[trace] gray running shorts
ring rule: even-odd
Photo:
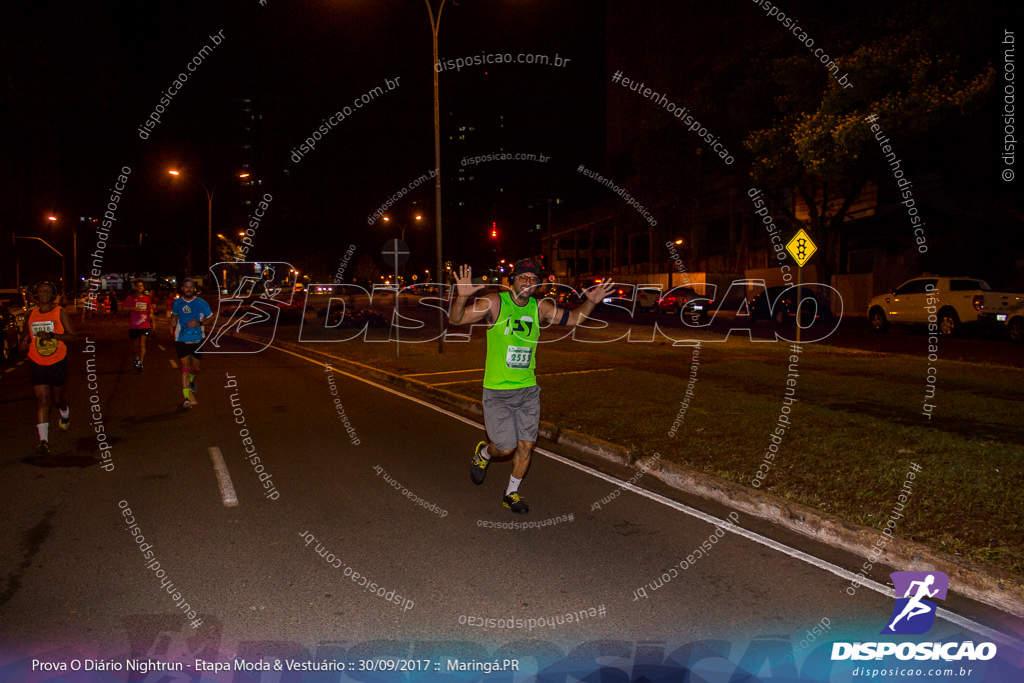
[[[540,386],[537,385],[521,389],[499,390],[484,388],[482,397],[485,425],[488,437],[499,449],[507,451],[515,448],[519,440],[535,443],[537,439],[540,419]]]

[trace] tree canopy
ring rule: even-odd
[[[891,179],[871,124],[875,122],[897,149],[908,152],[953,119],[976,112],[993,89],[997,74],[990,63],[962,73],[962,57],[944,44],[942,26],[920,22],[910,15],[888,27],[893,30],[834,58],[840,73],[848,74],[853,87],[844,87],[807,53],[778,58],[772,63],[771,78],[774,88],[772,120],[748,134],[744,144],[752,156],[750,171],[752,180],[777,198],[794,193],[802,198],[809,216],[798,222],[791,202],[777,201],[775,208],[806,227],[828,256],[824,268],[831,274],[838,266],[838,236],[850,209],[871,177],[883,183]]]

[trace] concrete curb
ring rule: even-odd
[[[873,545],[881,534],[879,529],[859,525],[835,516],[715,477],[691,471],[671,463],[660,463],[650,469],[650,473],[672,487],[725,505],[865,559],[874,552]],[[891,536],[885,550],[874,563],[887,565],[902,571],[942,571],[950,577],[952,591],[1020,617],[1024,614],[1024,583],[1007,573],[989,569],[968,560],[947,554],[920,543]]]
[[[877,529],[852,523],[839,517],[713,476],[689,470],[679,465],[660,461],[645,463],[646,471],[673,488],[726,506],[866,559],[881,532]],[[986,568],[971,561],[941,552],[919,543],[891,537],[884,552],[873,564],[884,564],[902,571],[942,571],[950,577],[951,590],[963,596],[1024,618],[1024,582],[1008,573]],[[331,355],[304,345],[276,341],[273,345],[300,354],[310,354],[329,359],[335,367],[348,369],[351,374],[369,377],[435,400],[468,413],[482,417],[482,401],[464,397],[424,383]],[[641,471],[636,465],[637,455],[622,446],[543,422],[540,427],[541,436],[567,448]],[[237,336],[260,342],[264,341],[242,334]]]

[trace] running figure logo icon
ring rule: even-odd
[[[283,262],[264,263],[239,261],[217,263],[209,271],[220,295],[214,327],[205,340],[202,349],[202,353],[257,353],[265,349],[273,342],[281,311],[290,308],[292,304],[294,284],[288,283],[282,288],[279,273],[289,274],[295,272],[290,264]],[[226,350],[221,348],[223,337],[233,329],[241,333],[247,326],[258,325],[272,326],[264,345],[254,350]]]
[[[942,572],[920,572],[909,571],[891,573],[889,577],[893,580],[896,602],[889,625],[880,633],[885,634],[902,634],[906,635],[926,633],[933,625],[937,607],[936,603],[924,598],[933,598],[945,600],[949,584],[948,576]]]

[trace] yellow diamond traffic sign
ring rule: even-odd
[[[817,250],[816,246],[804,230],[800,229],[790,242],[787,244],[786,249],[796,262],[799,267],[802,267]]]

